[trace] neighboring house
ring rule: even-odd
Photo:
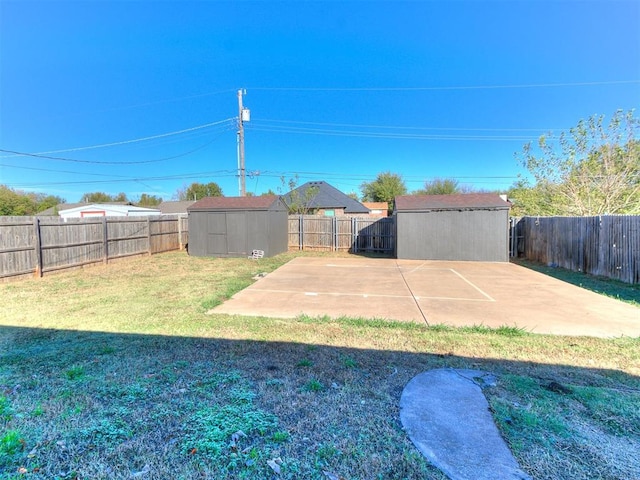
[[[288,251],[288,210],[281,197],[273,195],[251,197],[206,197],[194,203],[188,208],[189,218],[189,254],[196,256],[235,257],[250,256],[254,250],[267,257]]]
[[[63,218],[79,218],[101,216],[118,216],[123,217],[161,215],[160,210],[129,205],[109,204],[81,204],[83,205],[72,208],[63,209],[58,211],[59,216]]]
[[[508,262],[509,215],[510,203],[497,194],[485,193],[477,194],[421,195],[396,196],[395,200],[394,215],[396,219],[396,257],[400,259],[482,261]]]
[[[369,215],[370,210],[365,206],[324,181],[311,181],[300,186],[283,196],[283,200],[289,208],[290,212],[295,213],[313,214],[322,216],[357,215]]]
[[[85,202],[78,202],[74,203],[62,203],[55,206],[42,211],[42,212],[37,213],[37,216],[59,216],[59,212],[63,210],[74,209],[74,208],[92,205],[103,205],[100,203],[93,203],[93,204]],[[109,205],[133,205],[133,203],[129,202],[109,202]]]
[[[388,202],[362,202],[362,204],[370,210],[370,216],[383,217],[388,217]]]
[[[155,208],[160,210],[161,214],[165,215],[168,214],[188,214],[187,209],[195,203],[195,201],[164,201]]]

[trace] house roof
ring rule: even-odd
[[[125,203],[111,203],[107,204],[97,203],[88,203],[90,204],[83,203],[76,207],[68,208],[59,210],[60,215],[73,213],[86,210],[102,210],[122,213],[141,212],[152,214],[160,213],[158,209],[141,207]]]
[[[278,201],[279,197],[275,195],[266,195],[262,196],[242,197],[206,197],[194,203],[187,209],[188,211],[205,210],[263,210],[271,207]]]
[[[301,199],[306,199],[308,189],[313,188],[318,190],[308,199],[307,207],[313,209],[322,208],[327,209],[340,208],[344,209],[344,213],[348,213],[359,214],[357,213],[367,214],[371,211],[361,203],[355,200],[329,184],[323,181],[312,181],[301,185],[284,196],[283,199],[288,206],[295,202],[293,197],[296,196]]]
[[[174,214],[187,213],[187,209],[195,203],[195,201],[164,201],[156,207],[160,210],[162,214]]]
[[[371,210],[388,210],[388,203],[386,202],[361,202],[362,204]]]
[[[407,195],[395,197],[395,211],[454,210],[495,209],[509,209],[511,205],[510,202],[504,200],[500,195],[492,193],[474,193],[470,194],[428,195]]]

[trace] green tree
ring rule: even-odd
[[[516,182],[508,189],[507,194],[509,199],[512,203],[510,214],[517,217],[530,215],[543,216],[549,216],[558,215],[560,202],[552,186],[546,182],[541,182],[532,186],[526,181],[521,179]]]
[[[284,201],[288,208],[290,214],[296,214],[303,215],[313,213],[314,209],[312,206],[313,201],[319,192],[319,188],[313,185],[307,184],[298,187],[298,177],[297,175],[287,180],[283,175],[280,179],[283,187],[289,187],[289,192],[283,196]]]
[[[403,179],[400,175],[389,172],[383,172],[378,174],[375,180],[371,182],[365,182],[360,185],[363,201],[380,202],[387,202],[390,210],[395,197],[399,195],[403,195],[407,194],[407,188]]]
[[[625,112],[619,110],[613,116],[608,125],[604,125],[604,116],[593,116],[586,120],[580,120],[574,128],[556,138],[551,135],[540,136],[537,148],[527,144],[518,158],[534,179],[534,183],[521,179],[512,189],[511,194],[518,211],[528,215],[560,215],[583,216],[607,214],[640,214],[640,143],[636,137],[640,126],[638,119],[634,118],[633,111]]]
[[[30,193],[12,189],[4,185],[0,185],[0,216],[14,216],[33,215],[65,201],[63,198],[41,193]]]
[[[58,196],[42,194],[36,194],[35,198],[36,204],[36,213],[38,213],[48,209],[49,208],[57,206],[59,204],[67,202],[64,198]]]
[[[187,187],[183,187],[176,192],[176,196],[178,200],[199,200],[206,197],[224,196],[221,188],[217,183],[213,182],[205,184],[195,182]]]
[[[353,200],[360,201],[358,193],[354,191],[347,193],[347,196],[353,199]]]
[[[5,216],[16,216],[31,215],[35,213],[36,207],[34,200],[23,192],[14,190],[1,184],[0,189],[0,215]]]
[[[473,193],[474,189],[465,185],[460,185],[458,180],[451,178],[434,178],[433,180],[425,182],[423,189],[418,190],[413,193],[420,195],[439,195],[450,194]]]
[[[129,201],[126,194],[127,193],[121,192],[114,196],[113,196],[111,201],[118,202],[127,202]]]
[[[136,204],[143,207],[154,207],[162,203],[162,198],[158,196],[154,195],[150,195],[145,193],[142,193],[139,198]]]
[[[107,193],[101,192],[91,192],[83,194],[81,198],[81,202],[86,203],[107,203],[115,201],[113,197]]]

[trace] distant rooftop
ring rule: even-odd
[[[195,201],[164,201],[155,208],[160,210],[162,214],[174,214],[187,213],[187,209],[195,203]]]
[[[55,206],[42,211],[37,213],[36,216],[57,216],[61,210],[66,210],[84,206],[93,205],[132,205],[134,204],[131,202],[77,202],[75,203],[61,203]]]
[[[295,192],[299,198],[308,200],[306,207],[313,209],[329,209],[340,208],[344,209],[344,213],[351,214],[369,214],[369,209],[360,203],[324,181],[312,181],[304,184],[291,191],[283,197],[288,206],[294,203],[293,192]],[[312,187],[318,190],[307,198],[306,191]]]

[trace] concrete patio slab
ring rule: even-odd
[[[214,313],[283,318],[294,318],[302,314],[313,316],[379,318],[402,321],[457,326],[484,325],[490,327],[513,326],[537,333],[606,337],[627,336],[640,337],[640,308],[583,289],[514,264],[503,263],[431,261],[354,258],[298,257],[253,284],[210,312]]]

